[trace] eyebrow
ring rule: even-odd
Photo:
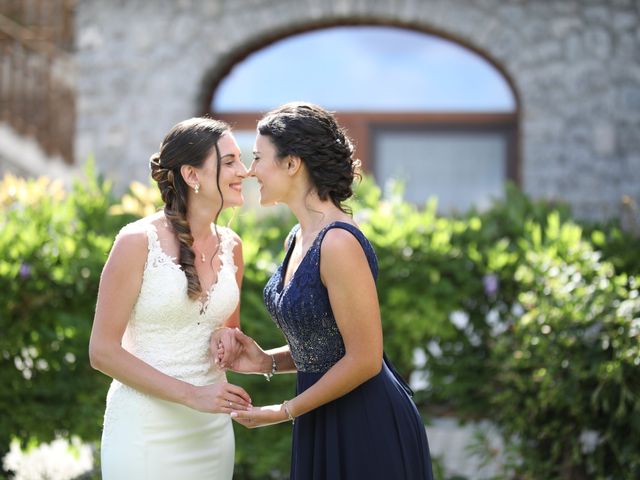
[[[229,153],[221,156],[221,160],[227,157],[234,157],[237,155],[234,153]],[[241,152],[239,155],[238,153],[238,158],[242,157],[241,156]]]

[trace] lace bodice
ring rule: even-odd
[[[265,303],[272,317],[284,333],[291,350],[292,357],[298,371],[324,373],[345,355],[344,344],[332,311],[327,290],[320,279],[320,261],[321,243],[327,231],[332,228],[342,228],[353,234],[360,243],[366,255],[372,274],[376,279],[378,270],[377,260],[373,247],[360,230],[352,225],[344,222],[333,222],[322,229],[305,255],[288,283],[284,285],[284,277],[289,260],[295,244],[295,238],[299,225],[294,226],[289,235],[289,246],[284,260],[267,283],[264,290]]]
[[[212,331],[229,317],[236,308],[239,301],[239,290],[235,275],[237,268],[234,263],[233,256],[234,239],[230,230],[223,227],[217,227],[221,237],[220,259],[221,266],[214,284],[206,294],[204,301],[190,299],[187,295],[187,280],[179,264],[162,250],[155,225],[150,222],[147,226],[148,246],[148,255],[144,270],[141,289],[123,338],[123,347],[139,358],[164,373],[195,385],[202,385],[214,382],[223,372],[211,368],[209,348],[209,342]]]

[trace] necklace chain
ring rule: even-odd
[[[205,263],[206,261],[206,255],[204,251],[201,251],[200,254],[200,259],[202,263]],[[192,247],[195,251],[196,249],[196,248],[195,241]],[[207,241],[203,242],[206,243],[206,242]],[[199,251],[199,248],[198,249]]]

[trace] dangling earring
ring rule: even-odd
[[[199,192],[200,186],[201,185],[197,184],[194,186],[194,190],[197,195]]]

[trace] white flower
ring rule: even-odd
[[[618,315],[625,318],[629,319],[633,318],[634,314],[637,314],[640,307],[640,302],[636,299],[627,299],[621,303],[617,310]]]
[[[512,306],[511,311],[512,315],[516,318],[520,318],[524,313],[524,309],[521,304],[516,302]]]
[[[482,343],[482,339],[478,333],[471,331],[472,332],[467,331],[466,334],[467,338],[472,346],[477,347],[481,345]]]
[[[429,386],[429,378],[428,371],[422,370],[416,370],[411,373],[409,380],[409,385],[411,389],[415,392],[427,389]]]
[[[583,454],[589,454],[593,452],[601,441],[601,437],[597,431],[590,430],[586,430],[581,432],[579,439],[581,445],[581,449]]]
[[[418,369],[423,368],[426,364],[427,359],[426,354],[424,350],[420,348],[415,348],[413,351],[413,355],[412,362],[414,367]]]
[[[491,335],[495,337],[507,331],[508,327],[507,321],[506,323],[500,317],[500,313],[497,308],[493,308],[487,312],[485,319],[487,323],[491,328]]]
[[[486,318],[487,325],[491,326],[491,335],[495,337],[505,332],[508,328],[507,323],[502,321],[498,309],[494,308],[487,313]]]
[[[432,356],[436,358],[438,358],[442,356],[442,350],[439,345],[438,342],[432,340],[428,343],[427,348]]]
[[[14,480],[33,480],[37,479],[58,480],[70,480],[79,476],[93,468],[93,455],[89,444],[83,444],[75,437],[70,444],[66,439],[57,439],[49,444],[42,444],[37,447],[26,451],[22,451],[17,441],[12,441],[9,452],[4,458],[3,465],[5,470],[14,472]]]
[[[467,313],[461,310],[457,310],[450,313],[449,319],[458,329],[463,330],[467,326],[469,321],[469,317]]]
[[[488,324],[491,325],[497,324],[500,320],[500,314],[497,308],[491,308],[487,313],[485,318]]]

